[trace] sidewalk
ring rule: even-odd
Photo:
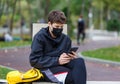
[[[26,71],[32,67],[30,66],[29,62],[30,46],[26,46],[28,47],[19,48],[5,49],[1,49],[0,52],[0,65],[6,66],[9,67],[22,71]],[[104,63],[102,63],[94,61],[85,60],[87,69],[87,78],[88,76],[87,80],[90,81],[94,81],[92,80],[97,81],[119,81],[120,79],[120,66],[112,66],[108,64]],[[120,45],[120,40],[108,40],[96,41],[88,40],[90,41],[86,41],[83,45],[82,43],[79,47],[79,50],[76,52],[81,52],[87,50],[95,49],[104,47],[108,47]],[[75,42],[72,43],[74,44],[72,45],[77,46]]]
[[[120,81],[120,63],[118,64],[113,62],[109,62],[97,59],[97,60],[92,58],[84,57],[83,58],[85,59],[87,68],[87,76],[89,81],[93,80],[96,81]],[[120,45],[120,39],[112,39],[110,40],[93,40],[95,41],[91,40],[85,41],[85,43],[83,43],[79,46],[79,50],[77,51],[79,54],[80,56],[80,52],[88,50],[92,50],[102,48],[110,47]],[[74,46],[77,46],[75,41],[73,42]]]

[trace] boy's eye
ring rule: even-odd
[[[63,26],[56,26],[56,28],[63,28]]]

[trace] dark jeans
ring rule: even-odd
[[[0,41],[5,41],[4,37],[0,37]]]
[[[71,70],[68,74],[66,78],[65,84],[86,84],[86,69],[84,61],[82,58],[77,58],[79,59],[75,59],[71,61],[71,62],[66,65],[66,66],[70,68]]]
[[[83,41],[84,41],[86,34],[85,36],[85,32],[78,32],[77,35],[77,44],[80,44],[80,38],[82,42]],[[82,35],[82,36],[81,37],[81,35]]]
[[[67,71],[68,72],[67,76],[65,80],[65,84],[86,84],[86,69],[84,61],[82,58],[79,58],[71,60],[71,62],[62,66],[53,67],[49,69],[51,73],[52,72],[54,74],[62,72],[66,72]],[[45,81],[48,81],[55,82],[50,80],[53,78],[53,77],[49,75],[48,76],[44,74]],[[47,75],[49,73],[47,70]],[[53,81],[55,79],[54,77]]]

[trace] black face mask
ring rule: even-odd
[[[54,36],[58,37],[62,34],[63,28],[53,28],[52,32]]]

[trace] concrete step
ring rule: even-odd
[[[87,84],[120,84],[120,81],[87,81]],[[44,82],[34,82],[31,84],[58,84],[56,83]],[[0,79],[0,84],[8,84],[6,80],[2,79]],[[30,84],[28,83],[23,83],[26,84]]]
[[[87,81],[87,84],[120,84],[120,81]],[[43,82],[45,83],[41,82],[43,83],[39,82],[41,83],[37,82],[39,83],[32,83],[35,84],[58,84],[56,83],[51,83],[45,82],[47,83]]]
[[[45,82],[33,82],[32,84],[57,84],[57,83]],[[8,80],[0,79],[0,84],[8,84],[7,81]],[[26,84],[30,84],[32,83],[23,83]]]
[[[58,83],[54,83],[44,82],[34,82],[31,84],[56,84]]]
[[[120,84],[120,81],[87,81],[87,84]]]
[[[7,81],[3,79],[0,79],[0,84],[7,84]]]

